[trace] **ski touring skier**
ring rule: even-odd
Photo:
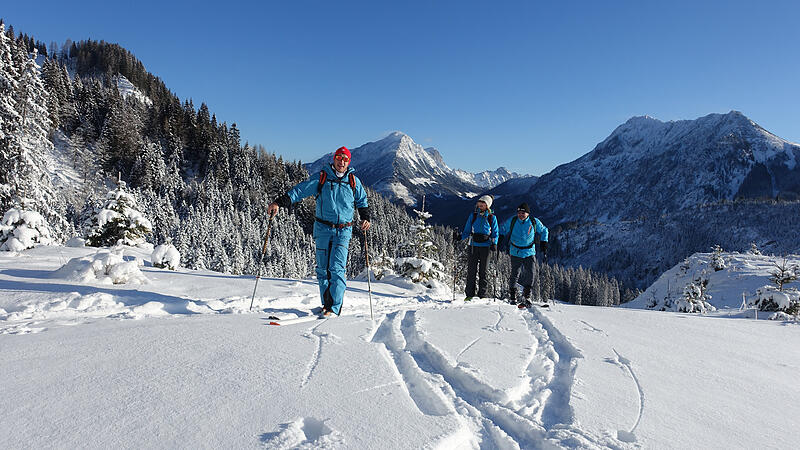
[[[280,207],[287,207],[309,196],[316,195],[315,221],[313,231],[316,247],[316,272],[322,305],[321,316],[340,315],[346,286],[346,266],[349,242],[352,236],[352,227],[354,223],[354,209],[357,208],[361,220],[360,229],[366,232],[370,227],[370,216],[366,192],[360,180],[353,174],[354,170],[349,167],[351,160],[351,152],[345,147],[340,147],[335,151],[332,163],[322,169],[318,178],[312,175],[309,179],[296,185],[269,205],[268,212],[271,216],[277,213]]]
[[[547,253],[549,231],[538,218],[530,216],[530,209],[527,203],[523,203],[518,206],[516,215],[503,223],[504,235],[508,236],[509,252],[511,263],[511,269],[509,281],[509,288],[510,304],[516,304],[518,299],[517,282],[523,287],[522,296],[519,300],[519,308],[531,307],[531,292],[532,286],[537,276],[537,268],[535,259],[536,251],[535,245],[537,234],[539,239],[540,248],[543,255]]]
[[[496,251],[499,233],[497,220],[491,209],[493,198],[489,195],[483,195],[477,200],[475,211],[468,218],[461,235],[462,240],[469,239],[469,252],[466,287],[465,292],[466,296],[465,301],[469,301],[476,296],[476,277],[477,279],[477,296],[482,298],[486,297],[488,284],[487,273],[487,265],[490,251]]]

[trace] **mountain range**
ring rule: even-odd
[[[403,132],[393,132],[381,140],[367,143],[351,150],[353,165],[363,183],[392,200],[407,206],[416,206],[423,195],[453,200],[475,197],[478,193],[494,187],[504,182],[521,176],[502,167],[495,170],[473,173],[451,168],[446,164],[438,150],[432,147],[424,148]],[[305,166],[311,174],[318,173],[323,166],[330,163],[333,151]]]
[[[594,220],[611,221],[663,214],[703,204],[740,199],[779,199],[794,200],[800,198],[800,168],[797,163],[800,153],[800,146],[777,137],[736,110],[725,114],[711,114],[697,119],[665,122],[649,117],[634,117],[621,125],[591,151],[573,162],[559,166],[541,178],[527,193],[551,220],[562,222]]]

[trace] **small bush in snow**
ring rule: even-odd
[[[789,315],[796,316],[800,313],[800,291],[789,288],[783,291],[779,290],[772,286],[764,286],[756,291],[756,299],[753,303],[760,311],[768,311],[781,312]]]
[[[781,264],[773,263],[774,269],[770,274],[769,280],[777,286],[779,291],[783,291],[783,285],[796,281],[799,275],[797,265],[787,265],[787,261],[784,257]]]
[[[84,224],[87,236],[87,244],[94,247],[111,246],[120,244],[134,246],[145,244],[145,236],[153,230],[150,221],[137,208],[135,198],[124,190],[125,184],[121,183],[117,189],[108,193],[104,205],[94,209],[89,218]]]
[[[94,282],[105,284],[120,284],[133,283],[144,284],[149,282],[140,270],[137,261],[125,261],[121,249],[102,250],[95,254],[83,257],[73,258],[55,272],[54,277],[83,283]]]
[[[38,212],[19,208],[12,208],[5,213],[0,224],[0,250],[19,252],[28,248],[32,248],[36,245],[47,245],[52,242],[50,229],[45,219]]]
[[[444,269],[443,265],[437,261],[424,258],[408,257],[400,257],[395,259],[395,267],[398,274],[407,278],[416,283],[422,283],[426,284],[434,280],[442,280],[445,278],[443,273]]]
[[[383,278],[387,275],[391,275],[395,274],[394,270],[395,264],[395,260],[384,253],[374,258],[370,258],[370,269],[374,275],[374,279],[379,280]]]
[[[176,270],[180,265],[180,254],[176,247],[169,241],[156,247],[155,248],[151,256],[153,266],[159,268],[165,268],[171,270]]]
[[[712,247],[711,264],[712,268],[716,271],[722,270],[726,268],[726,264],[722,256],[723,250],[720,245],[716,245]]]
[[[749,253],[750,253],[754,255],[762,255],[761,251],[758,248],[755,242],[751,242],[750,247]]]
[[[86,243],[84,239],[76,236],[69,239],[65,244],[66,247],[72,247],[76,248],[85,247]]]
[[[697,278],[687,285],[684,289],[683,296],[675,302],[675,308],[678,312],[699,313],[705,313],[709,311],[714,311],[717,309],[707,301],[712,297],[707,294],[708,279],[701,278]]]

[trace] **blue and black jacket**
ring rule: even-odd
[[[496,218],[490,208],[483,212],[474,212],[469,215],[462,233],[462,240],[472,236],[472,240],[471,245],[477,247],[488,247],[492,244],[497,244],[499,235],[498,223]]]
[[[325,166],[322,170],[326,172],[323,185],[319,185],[323,177],[312,177],[296,185],[285,194],[274,201],[281,207],[287,207],[307,197],[317,194],[315,214],[317,221],[327,225],[336,227],[347,226],[352,223],[354,215],[354,208],[358,208],[360,219],[369,221],[370,217],[366,192],[360,180],[353,175],[353,182],[351,187],[350,175],[355,171],[350,167],[341,178],[336,176],[335,172],[331,166]]]
[[[549,232],[539,219],[529,215],[526,219],[521,221],[515,216],[504,222],[502,226],[503,233],[508,236],[509,248],[509,254],[516,257],[525,258],[536,255],[535,240],[537,233],[541,242],[548,242]]]

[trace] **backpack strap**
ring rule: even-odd
[[[487,218],[487,222],[491,229],[492,219],[494,216],[491,210]],[[471,226],[475,226],[474,225],[479,212],[475,211],[472,217]]]
[[[514,216],[511,221],[508,236],[508,242],[511,243],[511,238],[513,233],[513,229],[517,221],[517,217],[515,216]]]
[[[355,176],[351,171],[349,174],[349,183],[352,190],[353,191],[354,199],[355,201],[356,195],[356,185]]]
[[[324,170],[320,170],[319,181],[317,188],[317,198],[321,193],[321,191],[324,185],[327,180],[327,172]],[[354,174],[350,171],[348,178],[348,183],[353,191],[354,199],[356,198],[356,179]]]
[[[327,179],[327,174],[325,170],[321,170],[320,173],[319,178],[319,182],[317,188],[317,198],[321,193],[321,191],[323,186]]]

